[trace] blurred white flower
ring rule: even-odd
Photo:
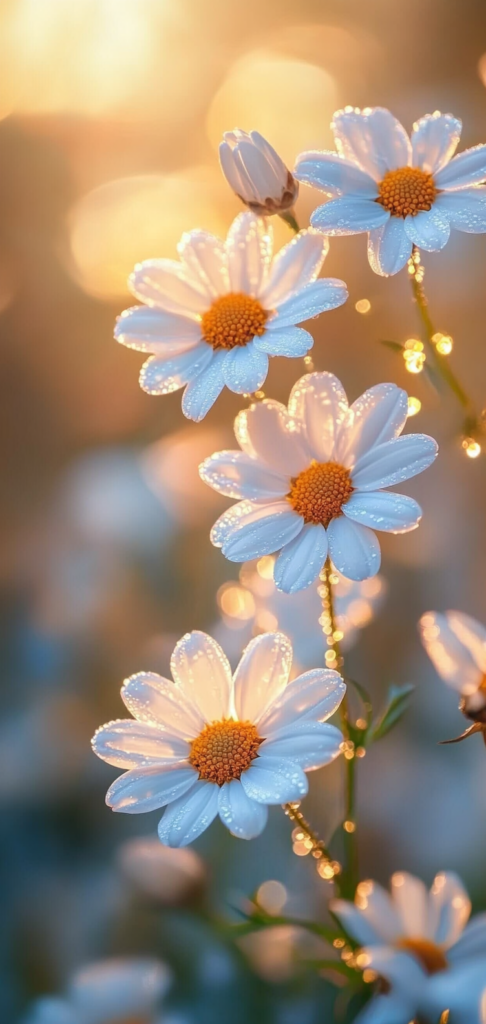
[[[24,1024],[124,1024],[134,1018],[138,1024],[163,1024],[158,1012],[160,1001],[170,982],[170,971],[161,961],[147,958],[121,958],[96,962],[78,971],[71,980],[65,997],[49,997],[38,999],[25,1019]]]
[[[199,230],[184,234],[178,248],[181,261],[151,259],[137,265],[129,281],[133,293],[146,305],[127,309],[117,321],[114,338],[128,347],[152,354],[143,366],[140,377],[141,387],[150,394],[163,395],[185,387],[181,409],[190,420],[202,420],[225,386],[239,394],[254,392],[260,388],[268,374],[269,356],[303,357],[313,345],[312,335],[295,325],[346,302],[347,290],[343,282],[333,278],[317,280],[328,246],[322,235],[311,230],[301,232],[273,258],[273,229],[249,211],[239,215],[232,224],[225,242],[205,231]]]
[[[230,186],[236,194],[254,213],[262,216],[276,214],[290,209],[297,199],[299,187],[297,182],[277,153],[264,137],[257,131],[246,132],[239,129],[224,133],[224,142],[220,143],[219,151],[221,167]]]
[[[380,546],[373,530],[404,534],[419,525],[421,508],[411,497],[381,490],[413,477],[431,465],[437,455],[437,443],[422,433],[399,437],[407,419],[407,393],[393,384],[381,384],[369,389],[349,407],[345,392],[337,377],[325,372],[306,375],[293,386],[288,408],[274,401],[261,402],[238,414],[234,430],[242,451],[219,451],[201,465],[201,477],[218,492],[242,500],[219,518],[213,528],[210,538],[229,560],[239,562],[281,551],[273,569],[277,588],[290,594],[308,586],[317,578],[328,557],[342,575],[358,582],[377,574],[380,566]]]
[[[195,851],[188,849],[173,850],[161,844],[158,839],[146,838],[134,838],[123,843],[118,852],[118,859],[124,874],[136,888],[143,893],[167,906],[175,906],[188,903],[203,892],[206,881],[206,871],[204,863]]]
[[[332,124],[337,152],[307,152],[298,157],[295,176],[300,180],[316,187],[332,198],[311,215],[311,224],[327,235],[346,235],[369,232],[368,254],[370,265],[375,272],[385,276],[397,273],[405,265],[411,254],[413,244],[428,251],[439,251],[446,245],[452,228],[471,233],[486,233],[486,189],[479,186],[486,181],[486,145],[480,145],[453,156],[461,135],[462,122],[451,115],[438,112],[422,117],[414,126],[411,140],[402,125],[386,108],[346,108],[335,113]]]
[[[471,904],[460,880],[452,873],[437,874],[429,893],[421,880],[407,873],[396,873],[391,880],[392,897],[375,882],[366,881],[359,883],[354,903],[334,899],[330,905],[345,929],[363,948],[357,957],[358,966],[372,969],[390,985],[391,991],[372,1000],[357,1019],[361,1024],[407,1024],[417,1017],[435,1024],[444,1010],[451,1008],[452,993],[459,1014],[452,1020],[466,1024],[479,1024],[479,991],[476,980],[486,977],[486,914],[478,915],[468,924]],[[469,1013],[472,1005],[477,1007],[476,1013],[463,1018],[461,1013]]]
[[[422,642],[438,673],[447,684],[461,695],[460,709],[473,723],[459,739],[465,738],[472,733],[481,732],[486,744],[486,628],[469,615],[456,611],[449,611],[444,614],[436,612],[426,612],[421,619],[419,625]]]
[[[229,662],[219,645],[208,635],[197,631],[184,635],[175,648],[170,665],[174,683],[153,673],[139,673],[126,681],[121,692],[123,701],[136,720],[116,720],[97,730],[92,742],[95,753],[110,764],[129,769],[110,786],[106,800],[113,810],[138,814],[168,805],[159,825],[159,839],[168,846],[185,846],[199,836],[218,815],[234,836],[249,839],[259,835],[265,826],[270,805],[300,800],[309,790],[305,772],[326,765],[339,755],[342,733],[325,721],[337,710],[346,690],[339,673],[329,669],[314,669],[288,683],[293,653],[289,640],[282,634],[268,634],[257,637],[246,647],[233,679]]]

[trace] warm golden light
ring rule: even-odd
[[[360,299],[355,304],[355,308],[358,313],[362,314],[366,314],[370,311],[371,307],[371,302],[367,299]]]
[[[432,336],[432,340],[436,346],[437,351],[442,355],[449,355],[453,347],[453,340],[451,336],[447,334],[443,334],[442,332],[437,332]]]
[[[403,356],[405,363],[406,370],[410,373],[417,374],[422,372],[426,357],[423,343],[419,340],[412,338],[406,341],[403,352]]]
[[[255,613],[255,603],[252,593],[245,588],[236,584],[228,583],[219,588],[217,595],[218,604],[223,614],[229,618],[244,622],[252,618]]]
[[[409,396],[408,401],[408,405],[407,416],[412,417],[419,413],[421,409],[422,405],[421,400],[413,396]]]
[[[274,880],[268,880],[261,884],[258,889],[256,895],[257,903],[269,914],[279,914],[285,905],[288,897],[287,890],[283,884]]]
[[[465,438],[462,443],[462,446],[466,454],[469,458],[474,459],[478,457],[481,453],[482,449],[480,443],[473,438]]]

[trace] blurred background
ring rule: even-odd
[[[125,281],[136,260],[173,255],[181,232],[199,226],[224,234],[240,207],[218,170],[217,148],[222,132],[235,126],[264,133],[291,167],[301,149],[333,147],[329,123],[336,107],[386,105],[410,128],[416,118],[439,107],[464,119],[462,148],[486,141],[486,8],[475,0],[440,0],[299,0],[39,0],[0,0],[0,309],[3,526],[0,541],[3,618],[2,694],[0,732],[0,866],[3,888],[0,945],[0,1020],[12,1024],[38,994],[60,991],[78,966],[104,956],[148,952],[168,961],[175,976],[166,1011],[182,1024],[322,1022],[336,991],[299,961],[296,936],[285,927],[233,947],[208,921],[207,911],[229,920],[256,889],[271,912],[324,916],[329,889],[305,856],[293,855],[289,821],[275,808],[264,836],[246,845],[215,824],[195,845],[206,866],[194,914],[195,886],[163,887],[160,872],[151,893],[146,872],[127,871],[127,841],[136,836],[155,837],[158,815],[113,816],[104,805],[105,790],[117,773],[91,755],[89,739],[97,725],[124,714],[118,690],[124,677],[143,668],[166,672],[174,641],[191,628],[213,630],[235,661],[252,633],[278,626],[304,631],[296,637],[298,666],[310,667],[319,659],[320,633],[307,634],[312,595],[291,616],[273,592],[268,564],[245,566],[241,574],[209,544],[208,528],[227,503],[199,482],[196,466],[211,451],[232,446],[232,421],[242,401],[227,391],[199,427],[183,420],[179,393],[153,399],[138,389],[141,356],[112,341],[114,317],[132,302]],[[348,672],[367,686],[379,706],[390,683],[415,682],[417,691],[408,717],[359,764],[360,844],[363,874],[384,881],[398,868],[415,871],[429,882],[440,867],[462,872],[478,909],[485,909],[486,761],[480,737],[452,749],[436,743],[463,730],[455,697],[439,682],[418,643],[416,623],[423,610],[454,607],[486,620],[485,462],[464,457],[453,398],[438,399],[380,339],[404,340],[418,333],[406,272],[388,281],[374,276],[367,263],[365,236],[333,240],[323,273],[348,282],[349,303],[313,322],[315,366],[340,376],[351,400],[374,383],[393,379],[423,403],[409,427],[436,435],[442,447],[437,465],[406,488],[425,508],[421,529],[407,536],[384,538],[382,575],[376,587],[342,598],[355,635],[348,636]],[[453,364],[480,408],[486,403],[484,313],[486,237],[455,233],[444,253],[424,257],[427,289],[436,326],[454,338]],[[304,809],[327,839],[340,820],[342,769],[337,765],[313,775]],[[273,360],[265,391],[284,402],[302,364]],[[320,197],[303,186],[296,213],[303,226]],[[290,238],[285,223],[274,223],[277,248]]]

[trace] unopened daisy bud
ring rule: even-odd
[[[224,141],[220,145],[220,161],[223,172],[230,186],[238,196],[254,213],[262,216],[278,214],[290,209],[295,203],[298,193],[299,185],[277,153],[262,135],[256,131],[247,133],[239,129],[224,133]]]
[[[206,869],[203,861],[195,851],[187,849],[174,850],[163,846],[158,839],[144,838],[135,838],[122,844],[118,856],[120,866],[126,878],[143,894],[167,906],[176,906],[187,905],[197,900],[202,893],[206,883]]]

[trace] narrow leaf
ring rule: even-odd
[[[398,722],[406,710],[408,706],[411,695],[414,690],[413,684],[405,684],[401,686],[394,686],[389,687],[387,704],[384,711],[381,716],[374,725],[371,732],[371,739],[375,741],[384,737]]]

